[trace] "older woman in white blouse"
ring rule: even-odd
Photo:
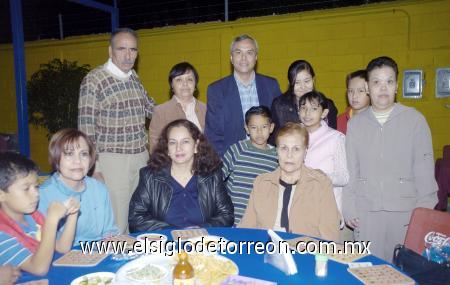
[[[193,66],[187,62],[182,62],[173,66],[169,74],[168,80],[170,87],[171,100],[155,107],[149,129],[149,139],[150,151],[152,151],[158,140],[162,129],[169,123],[178,119],[187,119],[193,123],[202,131],[204,131],[206,110],[206,105],[195,98],[197,91],[197,85],[199,77],[197,72]]]

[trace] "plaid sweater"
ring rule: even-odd
[[[150,117],[153,112],[154,102],[148,95],[134,70],[130,76],[126,79],[119,79],[106,70],[103,65],[91,71],[83,80],[80,87],[80,92],[78,108],[78,128],[89,136],[95,144],[98,152],[102,152],[128,154],[133,154],[140,153],[146,150],[147,136],[145,129],[145,118]]]

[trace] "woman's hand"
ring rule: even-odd
[[[358,226],[359,228],[359,218],[356,218],[348,220],[345,221],[347,225],[348,226],[353,229],[357,228]]]

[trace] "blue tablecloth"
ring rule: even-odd
[[[348,285],[355,284],[363,284],[346,271],[349,266],[329,260],[328,265],[328,276],[323,278],[316,277],[314,271],[315,263],[314,256],[310,254],[295,254],[294,259],[298,268],[298,273],[295,275],[287,276],[282,272],[270,265],[264,263],[264,255],[253,253],[251,254],[230,254],[224,255],[232,260],[238,265],[240,275],[262,279],[288,285],[291,284],[344,284]],[[95,267],[56,267],[52,266],[48,274],[43,277],[36,277],[24,272],[19,282],[42,279],[48,279],[51,285],[55,284],[59,285],[68,284],[74,279],[82,275],[94,272],[104,271],[115,272],[128,261],[115,261],[108,257]],[[209,234],[214,235],[221,236],[231,241],[268,241],[269,237],[266,230],[228,228],[207,228]],[[371,262],[375,265],[380,264],[386,264],[386,262],[374,256],[367,256],[357,261],[367,261]],[[281,237],[287,239],[295,237],[296,235],[285,233],[279,233]],[[165,234],[171,240],[170,231],[158,231],[158,233]],[[55,259],[61,256],[55,253]]]

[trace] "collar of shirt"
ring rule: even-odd
[[[195,108],[197,101],[194,97],[192,98],[191,102],[187,104],[185,108],[183,108],[183,104],[182,104],[180,99],[174,95],[175,96],[173,96],[178,104],[180,104],[186,116],[186,119],[190,121],[196,125],[201,131],[203,131],[197,116],[195,112]]]
[[[311,133],[309,133],[309,146],[311,146],[321,137],[328,131],[328,126],[326,122],[322,119],[320,123],[321,125],[318,129]]]
[[[131,70],[127,73],[126,73],[121,70],[113,63],[111,58],[109,58],[107,62],[106,62],[104,66],[106,70],[113,74],[115,76],[121,79],[128,79],[132,74],[132,70]]]
[[[183,108],[183,111],[188,112],[194,112],[195,114],[195,108],[196,100],[193,96],[192,99],[186,106],[185,109]],[[180,104],[183,107],[182,101],[177,97],[178,96],[173,95],[173,98],[175,98],[176,102]]]
[[[252,73],[250,82],[246,85],[241,81],[239,76],[234,70],[234,74],[233,74],[237,84],[242,87],[244,88],[248,88],[255,84],[255,72],[253,71]]]
[[[382,125],[387,121],[394,108],[394,105],[390,110],[383,112],[376,112],[371,106],[371,110],[373,114],[379,123]]]
[[[82,194],[86,191],[86,182],[87,184],[86,178],[87,177],[83,178],[84,183],[84,187],[82,191],[76,191],[72,188],[68,186],[61,180],[60,175],[58,172],[55,172],[52,177],[55,181],[58,186],[58,190],[62,193],[67,196],[70,196],[79,197],[79,202],[81,199]]]

